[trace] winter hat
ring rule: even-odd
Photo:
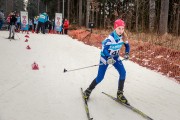
[[[125,28],[125,24],[123,20],[119,19],[117,19],[114,23],[114,29],[115,29],[120,26],[124,26]]]

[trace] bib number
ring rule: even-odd
[[[117,56],[119,54],[119,50],[115,51],[108,50],[110,54],[110,55]]]

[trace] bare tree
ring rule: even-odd
[[[159,34],[162,35],[168,32],[168,16],[169,4],[169,0],[161,0],[161,11],[160,15],[159,28]]]
[[[153,32],[154,31],[155,21],[156,16],[155,11],[155,0],[149,0],[149,28],[150,32]]]
[[[3,3],[2,2],[1,0],[0,1],[0,7],[1,7]]]
[[[136,0],[136,32],[138,32],[138,15],[139,17],[138,12],[139,4],[139,0]]]
[[[82,0],[79,0],[79,26],[82,26]]]
[[[38,6],[37,4],[38,8],[38,15],[40,13],[39,10],[39,4],[40,0],[38,0]]]
[[[86,27],[88,28],[89,19],[90,15],[90,1],[92,0],[87,0],[86,8],[87,6],[86,13]]]
[[[92,18],[91,16],[91,22],[94,22],[94,18],[95,6],[95,2],[96,1],[92,0],[91,5],[91,10],[92,16],[91,14]]]
[[[96,7],[95,12],[96,12],[95,23],[95,24],[97,28],[99,17],[98,18],[99,13],[98,15],[99,11],[99,7],[97,6],[99,6],[99,2],[96,2],[95,7]]]
[[[60,0],[57,0],[57,12],[60,13]]]
[[[67,10],[68,8],[67,13],[67,18],[69,21],[70,17],[70,0],[68,0],[67,3]]]
[[[177,6],[178,6],[177,10],[177,12],[176,16],[177,14],[176,19],[177,19],[176,22],[176,35],[178,35],[179,31],[179,27],[180,15],[180,0],[179,3]]]

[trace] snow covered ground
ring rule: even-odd
[[[18,33],[15,40],[10,41],[7,39],[8,35],[8,31],[0,31],[0,108],[0,120],[87,120],[86,115],[80,91],[80,87],[86,88],[96,76],[98,67],[95,67],[71,72],[63,73],[64,67],[68,70],[91,65],[98,64],[99,62],[99,54],[100,50],[96,47],[85,45],[81,42],[74,40],[68,36],[64,35],[48,34],[30,34],[29,42],[24,42],[26,38],[24,36],[27,34]],[[130,61],[123,61],[127,71],[127,76],[124,93],[131,104],[151,117],[156,120],[180,120],[180,86],[172,79],[150,70],[142,67]],[[112,67],[108,69],[104,79],[96,88],[93,92],[89,101],[89,107],[91,116],[96,120],[145,120],[142,117],[112,100],[100,92],[104,91],[116,97],[116,90],[117,92],[118,75],[115,69]],[[39,70],[32,70],[31,66],[35,61],[39,66]],[[26,48],[28,44],[31,48],[29,51]]]

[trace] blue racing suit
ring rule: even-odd
[[[96,78],[95,77],[96,83],[96,84],[100,83],[103,79],[108,66],[107,61],[108,58],[111,57],[116,61],[113,65],[115,67],[119,74],[119,81],[124,81],[126,77],[126,71],[124,67],[122,62],[119,57],[119,53],[122,46],[123,45],[125,45],[125,52],[128,53],[129,53],[130,49],[129,43],[122,40],[122,36],[118,36],[116,32],[114,30],[102,43],[102,47],[100,60],[100,64],[102,64],[104,65],[100,65],[98,70],[98,74]]]

